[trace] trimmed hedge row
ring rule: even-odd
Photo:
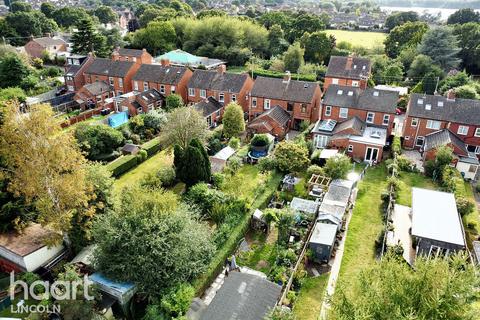
[[[253,75],[255,79],[258,76],[268,77],[275,78],[283,78],[285,74],[280,72],[273,71],[267,70],[259,70],[261,69],[253,71]],[[314,74],[291,74],[292,80],[297,80],[315,82],[317,81],[316,75]]]
[[[118,177],[124,173],[137,166],[138,162],[137,156],[135,155],[125,155],[127,156],[122,156],[119,158],[107,164],[107,169],[112,172],[113,177]]]
[[[148,157],[150,157],[160,151],[161,147],[160,139],[159,138],[155,138],[141,145],[141,148],[146,151],[147,151]]]

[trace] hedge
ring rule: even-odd
[[[138,162],[137,157],[136,155],[127,155],[119,158],[107,164],[107,169],[111,171],[114,177],[118,177],[124,173],[128,171],[134,167],[137,166]]]
[[[249,227],[251,215],[256,208],[265,208],[276,190],[278,185],[281,181],[282,175],[274,171],[269,181],[267,182],[265,190],[254,199],[251,205],[251,211],[243,217],[239,224],[232,230],[229,238],[215,255],[215,256],[210,263],[208,270],[193,283],[196,290],[197,295],[201,295],[210,285],[222,270],[226,259],[234,252],[238,245],[239,241],[243,238]]]
[[[259,69],[254,71],[253,72],[253,77],[255,78],[258,76],[268,77],[275,78],[283,78],[285,74],[286,73],[276,72],[277,71],[263,70]],[[292,74],[291,77],[294,80],[300,80],[305,81],[316,82],[317,78],[315,74]]]
[[[150,157],[157,153],[159,150],[160,152],[161,146],[160,140],[159,138],[155,138],[141,145],[141,148],[146,151],[147,151],[148,157]]]

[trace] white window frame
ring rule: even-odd
[[[165,94],[166,91],[165,86],[166,85],[160,85],[160,93]]]
[[[359,87],[359,81],[352,81],[352,86],[355,87]]]
[[[200,89],[200,97],[202,98],[206,98],[206,90],[204,89]]]
[[[225,96],[223,92],[220,92],[219,95],[219,102],[225,102]]]
[[[375,115],[375,113],[373,112],[367,112],[366,121],[368,123],[374,123]],[[369,119],[370,117],[371,115],[371,119]]]
[[[271,100],[269,99],[265,99],[264,102],[264,108],[265,110],[269,110],[271,107]]]
[[[390,117],[390,115],[386,114],[384,114],[383,119],[383,125],[389,125]]]
[[[329,137],[325,135],[320,135],[316,134],[314,140],[316,148],[320,149],[324,148],[328,145]]]
[[[122,88],[123,88],[123,79],[122,78],[118,78],[119,87]]]
[[[479,127],[475,129],[475,133],[474,136],[476,137],[480,137],[480,127]]]
[[[195,89],[193,88],[188,88],[188,94],[189,96],[193,96],[194,98],[195,94]]]
[[[428,129],[439,130],[441,126],[441,122],[440,121],[432,120],[427,120],[426,127]]]
[[[231,96],[231,100],[232,102],[236,102],[237,101],[236,96],[236,94],[232,94]]]
[[[339,79],[337,78],[332,78],[332,84],[338,85],[339,81]]]
[[[67,85],[67,87],[68,91],[72,91],[71,92],[75,91],[74,86],[70,85]]]
[[[418,118],[412,118],[411,121],[411,126],[413,127],[417,127],[418,125]]]
[[[418,136],[415,141],[415,146],[418,147],[422,147],[424,145],[425,137],[423,136]],[[422,142],[420,145],[418,142],[420,139]]]
[[[134,90],[137,91],[138,91],[139,88],[138,81],[134,81]]]
[[[348,108],[341,107],[339,113],[339,118],[348,118]]]
[[[114,78],[112,77],[107,78],[109,79],[109,83],[112,87],[114,84]]]
[[[469,127],[470,126],[465,126],[461,125],[458,127],[457,134],[462,135],[468,135]]]
[[[146,91],[149,89],[149,85],[148,82],[145,81],[143,84],[143,90]]]
[[[170,89],[170,90],[173,95],[176,91],[176,87],[172,85]]]
[[[331,116],[332,108],[332,106],[326,106],[325,109],[325,113],[324,111],[325,116]]]
[[[351,152],[349,153],[353,152],[353,145],[349,145],[347,149],[347,152]]]

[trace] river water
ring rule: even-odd
[[[418,13],[419,14],[425,13],[426,12],[431,14],[436,15],[440,12],[441,20],[447,20],[448,17],[453,13],[459,9],[432,8],[418,7],[389,7],[381,6],[380,8],[385,11],[389,13],[390,13],[394,11],[413,11]],[[474,11],[480,12],[478,9]]]

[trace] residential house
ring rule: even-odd
[[[326,91],[330,85],[334,84],[337,85],[356,87],[363,89],[367,89],[368,79],[371,74],[371,61],[367,58],[348,56],[349,57],[341,56],[331,56],[328,65],[325,77],[323,90]]]
[[[321,90],[318,84],[313,82],[300,81],[291,79],[291,75],[287,72],[283,79],[262,77],[257,77],[251,92],[249,111],[249,119],[252,120],[275,106],[279,106],[290,114],[292,119],[289,127],[295,130],[299,130],[300,124],[304,121],[312,123],[317,121],[320,117],[320,110]]]
[[[431,257],[446,256],[450,253],[465,249],[466,245],[465,236],[462,220],[458,212],[454,194],[437,191],[418,188],[412,188],[412,198],[411,219],[412,223],[411,230],[411,234],[414,240],[417,255],[423,255]]]
[[[192,75],[192,71],[185,67],[171,66],[167,61],[163,61],[163,65],[142,64],[132,79],[132,88],[136,91],[143,91],[152,88],[167,96],[174,93],[179,94],[186,103],[187,99],[187,85]]]
[[[76,101],[82,110],[88,109],[107,108],[111,108],[112,106],[107,99],[114,97],[114,88],[105,81],[94,81],[96,82],[86,84],[75,93],[74,97],[74,101]]]
[[[328,88],[325,93],[322,100],[322,111],[321,120],[332,119],[338,122],[342,122],[356,116],[370,125],[375,125],[386,129],[389,137],[394,127],[394,120],[399,96],[398,92],[389,90],[382,90],[369,88],[365,89],[351,87],[343,85],[335,85],[331,84]]]
[[[139,60],[135,62],[131,61],[112,60],[103,58],[96,58],[85,71],[84,75],[86,84],[90,84],[99,81],[104,81],[113,87],[116,96],[132,91],[132,78],[139,68],[140,68],[141,64]]]
[[[155,109],[158,109],[163,107],[165,103],[165,96],[155,89],[153,88],[145,91],[139,92],[131,92],[116,98],[117,102],[118,110],[121,112],[127,111],[129,116],[134,116],[139,114],[146,113]]]
[[[46,36],[46,37],[35,38],[31,38],[29,42],[25,46],[25,50],[28,55],[33,58],[44,58],[47,54],[51,60],[58,55],[63,55],[67,53],[68,48],[68,44],[63,39],[55,37]]]
[[[420,149],[424,144],[427,135],[443,129],[448,129],[463,141],[467,147],[467,151],[480,156],[480,100],[454,98],[456,97],[453,91],[448,91],[447,97],[436,95],[412,94],[408,105],[403,130],[403,134],[404,140],[403,144],[405,148]]]
[[[427,135],[426,134],[424,144],[421,149],[423,161],[431,160],[435,160],[438,148],[442,146],[447,146],[451,148],[453,152],[454,158],[452,165],[454,165],[460,172],[464,178],[472,180],[476,179],[477,172],[480,165],[479,161],[475,153],[468,152],[466,144],[455,134],[448,129],[443,129]]]
[[[122,48],[118,47],[116,48],[115,48],[112,54],[112,60],[117,61],[127,61],[138,62],[142,64],[152,64],[153,62],[153,57],[145,50],[147,49],[138,50],[140,49],[134,49]]]
[[[221,103],[227,105],[232,102],[239,104],[243,108],[244,112],[248,112],[248,97],[253,85],[253,81],[249,75],[245,73],[243,74],[227,73],[225,65],[220,65],[216,71],[200,70],[198,69],[194,71],[188,83],[188,96],[187,100],[189,104],[197,103],[209,97],[213,97]]]
[[[47,267],[51,264],[53,264],[61,257],[64,252],[64,248],[62,244],[47,246],[46,242],[48,238],[53,236],[54,232],[38,224],[30,224],[20,233],[13,231],[0,234],[0,270],[7,272],[15,271],[16,272],[32,272],[37,270],[42,267]]]
[[[209,128],[215,128],[221,121],[223,117],[224,109],[224,104],[220,103],[218,100],[213,97],[208,97],[208,98],[197,103],[193,106],[199,113],[203,115],[207,123]]]
[[[207,70],[210,70],[218,68],[222,66],[225,67],[225,62],[221,60],[217,59],[212,59],[205,57],[197,56],[181,50],[177,49],[172,51],[171,51],[164,54],[155,58],[156,63],[160,63],[165,60],[169,61],[171,65],[178,66],[187,67],[196,69],[199,68],[203,68]]]
[[[65,81],[65,85],[69,93],[70,92],[77,92],[81,87],[85,85],[85,79],[84,74],[85,70],[89,67],[94,60],[93,56],[91,53],[85,56],[81,55],[70,55],[66,60],[65,72],[64,77]]]
[[[267,110],[249,122],[247,126],[247,131],[251,134],[259,134],[266,133],[270,134],[279,139],[283,139],[289,130],[290,128],[291,114],[285,110],[281,107],[277,105]]]

